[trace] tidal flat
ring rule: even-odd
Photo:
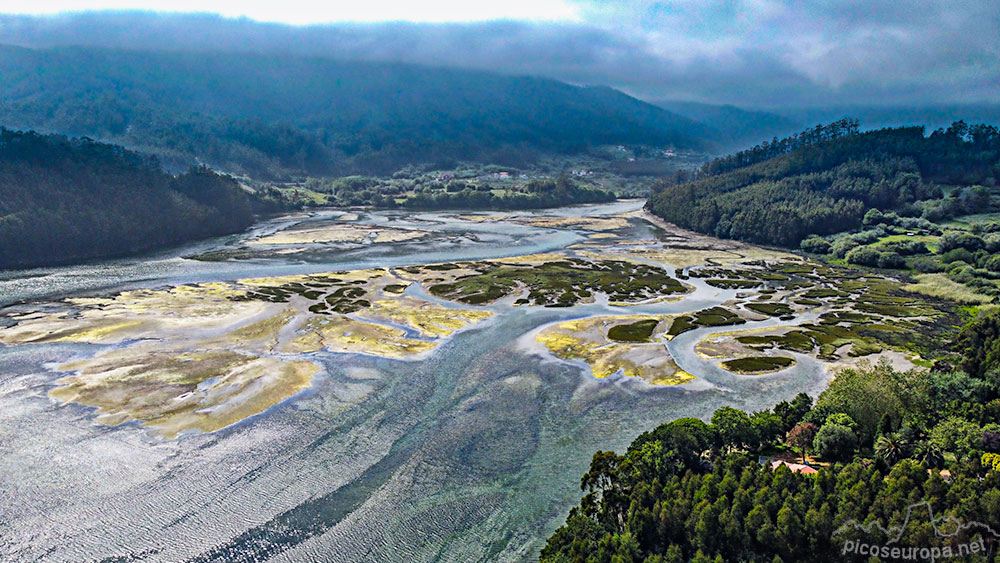
[[[421,239],[350,243],[283,240],[282,244],[250,244],[267,237],[336,226],[340,213],[284,218],[259,225],[241,237],[226,237],[149,257],[5,274],[0,282],[0,490],[17,509],[0,516],[0,559],[69,561],[132,558],[154,561],[530,561],[579,498],[578,480],[596,449],[623,449],[636,434],[679,416],[706,417],[723,404],[753,411],[825,386],[834,366],[881,357],[919,364],[919,358],[899,358],[901,348],[933,351],[935,327],[954,322],[955,311],[946,302],[906,292],[898,281],[810,262],[797,256],[692,234],[643,218],[640,200],[526,213],[464,214],[360,211],[342,220],[360,234],[388,228],[421,231]]]
[[[98,408],[97,422],[113,425],[136,420],[169,440],[183,433],[215,431],[256,415],[304,390],[323,366],[305,354],[319,352],[368,354],[402,360],[430,352],[455,331],[493,315],[489,312],[451,308],[400,295],[401,280],[384,270],[378,269],[309,275],[259,278],[181,286],[160,290],[125,291],[107,298],[65,299],[58,312],[17,314],[10,317],[16,324],[0,331],[0,344],[37,344],[63,342],[115,345],[87,358],[54,365],[54,371],[66,374],[48,394],[54,399]],[[351,316],[364,310],[367,315]]]

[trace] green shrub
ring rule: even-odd
[[[871,226],[880,224],[885,222],[885,217],[880,210],[873,208],[866,212],[864,216],[862,221],[863,225],[867,226]]]
[[[924,242],[919,240],[901,240],[887,243],[882,245],[882,250],[887,251],[893,251],[905,256],[924,254],[928,254],[929,250]]]
[[[996,232],[991,232],[983,237],[985,251],[986,250],[989,252],[1000,252],[1000,233]]]
[[[824,423],[835,424],[845,426],[852,430],[853,430],[857,427],[857,423],[847,414],[843,413],[833,413],[826,417]]]
[[[846,259],[848,263],[858,265],[874,267],[878,266],[881,253],[875,248],[868,246],[854,248],[845,254]]]
[[[946,270],[944,264],[935,258],[927,256],[919,256],[911,259],[910,258],[909,267],[914,270],[921,273],[939,273]]]
[[[956,248],[940,254],[942,263],[949,264],[955,262],[964,262],[968,264],[976,264],[975,257],[972,252],[964,248]]]
[[[1000,311],[993,311],[987,314],[983,314],[963,327],[960,332],[956,341],[956,351],[962,354],[963,358],[962,369],[971,375],[983,378],[987,373],[1000,369]]]
[[[813,441],[813,447],[820,456],[827,459],[843,461],[849,458],[857,445],[857,436],[850,427],[840,424],[829,422],[832,415],[817,433]]]
[[[906,267],[906,263],[902,256],[894,252],[883,252],[879,254],[877,264],[881,268],[902,269]]]
[[[837,258],[844,258],[849,251],[860,246],[860,244],[852,239],[847,237],[840,237],[833,242],[829,250],[830,253]]]
[[[942,254],[955,249],[965,249],[969,251],[974,251],[984,247],[984,240],[980,237],[971,233],[963,231],[947,231],[941,238],[939,243],[938,252]]]
[[[992,272],[1000,272],[1000,255],[993,255],[986,259],[983,265],[986,269]]]
[[[803,240],[800,244],[801,249],[806,252],[816,254],[827,254],[831,248],[831,243],[823,238],[816,236],[812,236]]]

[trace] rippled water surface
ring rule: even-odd
[[[692,352],[701,330],[682,335],[668,345],[681,367],[700,377],[696,385],[661,388],[617,377],[597,381],[576,366],[531,355],[523,344],[538,327],[562,319],[600,313],[689,311],[721,303],[734,294],[692,281],[699,289],[681,301],[625,310],[598,304],[566,309],[494,307],[498,316],[476,328],[458,334],[425,360],[403,362],[358,355],[322,355],[327,371],[307,392],[222,432],[165,441],[134,425],[111,427],[94,424],[92,409],[70,404],[61,407],[46,395],[57,376],[44,365],[93,352],[94,346],[53,344],[0,348],[0,560],[106,561],[466,561],[531,560],[580,497],[579,479],[596,449],[622,449],[640,432],[680,416],[706,417],[722,404],[755,410],[821,387],[827,376],[807,357],[791,372],[757,378],[732,376]],[[151,287],[199,281],[506,256],[556,250],[586,239],[584,233],[536,228],[510,223],[476,225],[454,220],[446,213],[386,213],[369,214],[361,220],[420,228],[437,233],[430,241],[395,245],[376,245],[296,259],[206,262],[181,257],[236,245],[241,239],[287,226],[288,218],[261,224],[250,234],[209,241],[150,256],[79,266],[0,273],[0,305],[136,287]],[[643,202],[629,201],[605,206],[557,210],[563,216],[636,210]],[[652,237],[650,226],[634,221],[635,236]],[[313,221],[336,215],[322,212]]]

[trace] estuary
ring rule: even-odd
[[[0,560],[111,561],[529,561],[580,498],[579,482],[595,450],[621,450],[639,433],[676,417],[706,417],[724,404],[751,411],[825,388],[833,366],[879,357],[907,367],[920,360],[896,349],[889,326],[903,324],[917,334],[940,314],[929,305],[907,302],[909,318],[893,318],[900,300],[893,280],[869,280],[787,254],[681,231],[645,216],[641,200],[520,213],[320,211],[266,221],[246,232],[144,257],[0,274],[0,498]],[[861,294],[868,310],[854,309]]]

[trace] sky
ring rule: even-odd
[[[0,18],[0,42],[37,46],[81,43],[135,48],[282,51],[367,60],[397,61],[546,76],[578,84],[607,84],[648,100],[668,99],[760,107],[867,104],[916,104],[1000,102],[1000,1],[994,0],[588,0],[420,1],[392,2],[377,0],[320,3],[313,0],[254,2],[217,0],[43,0],[0,8],[0,13],[44,15],[39,18]],[[177,16],[130,13],[55,15],[65,11],[129,9],[176,12],[207,12],[224,17]]]
[[[388,1],[384,0],[346,1],[287,0],[262,2],[253,2],[229,0],[48,0],[36,3],[17,2],[17,6],[0,10],[9,14],[49,15],[71,12],[102,10],[143,10],[164,12],[199,13],[208,12],[232,18],[244,17],[257,21],[301,25],[329,23],[403,21],[429,23],[488,21],[502,19],[533,21],[574,21],[578,19],[577,6],[563,0],[517,0],[495,1],[451,0]]]

